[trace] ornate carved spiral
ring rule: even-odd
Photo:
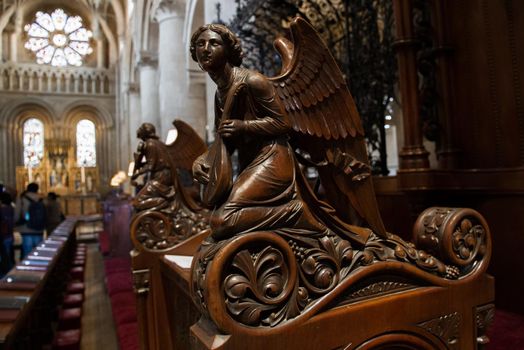
[[[135,247],[155,251],[167,249],[176,244],[179,240],[178,236],[173,234],[173,227],[172,220],[166,215],[157,211],[145,211],[134,216],[131,225],[131,237]]]
[[[134,215],[131,224],[131,235],[134,245],[139,249],[143,249],[153,251],[163,251],[172,247],[181,241],[202,231],[209,227],[207,218],[202,214],[190,212],[185,206],[178,205],[175,211],[159,211],[149,210],[140,212]]]
[[[306,255],[302,261],[299,269],[304,285],[312,292],[318,294],[324,294],[330,291],[338,283],[340,274],[340,269],[336,260],[325,252],[318,249],[311,249],[306,251]]]
[[[285,289],[286,284],[289,279],[289,271],[288,267],[285,263],[283,254],[278,250],[270,246],[266,246],[262,251],[245,249],[239,252],[233,259],[231,266],[231,272],[227,274],[224,284],[224,289],[226,296],[226,304],[228,312],[236,319],[244,324],[256,326],[262,324],[263,311],[274,310],[287,296]]]
[[[464,268],[473,266],[475,262],[481,260],[486,261],[485,266],[489,261],[489,257],[491,249],[490,230],[485,220],[479,213],[472,209],[456,208],[438,208],[434,207],[426,210],[420,215],[414,227],[414,237],[418,247],[425,249],[439,255],[446,262]]]
[[[298,288],[297,273],[297,266],[293,252],[286,241],[279,236],[269,232],[257,232],[232,238],[218,247],[212,244],[207,246],[211,251],[204,247],[197,256],[197,263],[193,268],[193,293],[202,310],[208,314],[222,330],[230,332],[239,325],[252,326],[272,326],[289,317],[295,316],[304,306],[304,301],[307,297],[307,293],[303,288]]]

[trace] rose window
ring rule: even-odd
[[[92,36],[92,32],[83,27],[82,18],[79,16],[69,16],[61,9],[56,9],[51,14],[42,12],[37,12],[35,22],[26,25],[24,28],[29,37],[24,46],[36,54],[36,62],[39,64],[49,64],[56,67],[73,66],[82,66],[84,56],[90,54],[93,50],[89,43],[89,41]]]

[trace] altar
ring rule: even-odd
[[[97,166],[90,166],[79,164],[75,156],[75,148],[68,139],[45,139],[43,157],[37,162],[30,162],[25,166],[17,166],[16,171],[16,187],[17,193],[22,193],[26,188],[29,183],[34,182],[39,185],[39,191],[44,197],[48,192],[53,192],[60,196],[60,201],[64,215],[87,215],[100,213],[100,196],[98,189],[100,185],[99,170]]]

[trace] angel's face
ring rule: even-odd
[[[206,71],[214,71],[223,67],[227,62],[226,48],[222,38],[218,33],[210,30],[206,30],[201,33],[196,42],[196,57],[201,67]]]

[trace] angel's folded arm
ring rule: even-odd
[[[275,136],[284,134],[289,131],[289,127],[281,116],[277,117],[273,116],[268,116],[253,120],[249,120],[245,121],[245,128],[246,132],[259,135],[266,136]]]

